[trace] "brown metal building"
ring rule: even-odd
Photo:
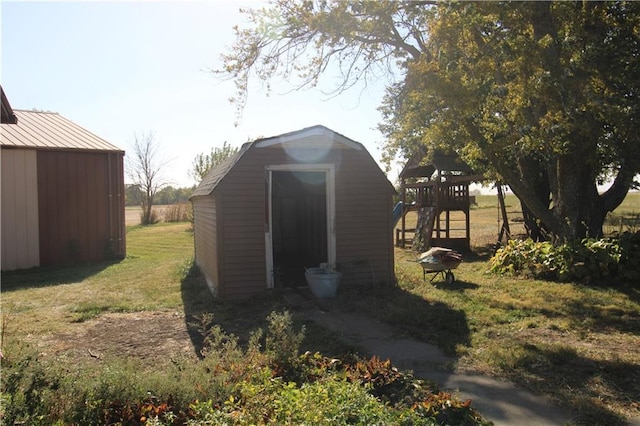
[[[386,283],[395,281],[392,229],[392,200],[395,190],[363,145],[322,126],[316,126],[274,137],[261,139],[245,144],[236,155],[213,169],[205,178],[191,197],[194,208],[195,258],[213,293],[221,297],[242,297],[262,292],[275,286],[303,286],[305,268],[318,266],[322,263],[329,263],[344,274],[340,285]]]
[[[17,123],[3,122],[0,135],[2,192],[1,207],[1,267],[4,271],[25,268],[97,261],[125,256],[124,186],[123,151],[58,114],[47,112],[13,110]]]

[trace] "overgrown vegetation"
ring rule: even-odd
[[[193,222],[193,209],[191,203],[180,203],[176,204],[169,205],[162,210],[162,215],[164,222]]]
[[[155,370],[134,361],[111,360],[93,374],[92,380],[86,380],[86,367],[67,360],[41,358],[30,348],[11,347],[2,359],[3,380],[2,389],[2,419],[4,424],[48,425],[53,424],[139,424],[162,425],[205,424],[303,424],[326,425],[345,424],[468,425],[487,424],[470,405],[470,401],[459,401],[450,394],[437,391],[434,386],[395,369],[390,362],[373,358],[368,360],[352,357],[341,360],[307,352],[298,354],[305,330],[295,331],[290,313],[285,312],[269,314],[267,330],[254,332],[246,350],[239,345],[237,337],[227,333],[218,326],[211,327],[212,316],[201,318],[200,326],[206,343],[201,360],[173,359],[171,364]]]
[[[490,262],[490,271],[498,273],[506,273],[565,282],[574,281],[586,283],[603,282],[612,285],[618,285],[626,283],[640,285],[640,231],[635,233],[625,232],[618,236],[599,239],[584,239],[579,242],[571,242],[555,245],[550,242],[535,242],[530,239],[522,240],[510,240],[507,245],[497,250]]]

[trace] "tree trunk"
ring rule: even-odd
[[[548,209],[550,204],[550,186],[549,179],[544,167],[541,163],[530,156],[519,160],[519,166],[520,172],[533,192],[537,200],[543,207]],[[546,241],[549,227],[533,214],[532,210],[521,199],[521,205],[525,228],[529,237],[535,241]]]
[[[590,170],[578,153],[573,153],[559,156],[557,162],[557,170],[558,186],[557,191],[554,195],[552,212],[556,220],[555,229],[551,229],[554,235],[562,240],[579,240],[585,237],[600,238],[603,233],[603,226],[606,213],[594,179]]]

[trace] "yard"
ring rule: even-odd
[[[608,288],[494,276],[486,273],[486,256],[498,233],[496,198],[483,195],[471,214],[473,243],[477,253],[467,257],[456,271],[457,281],[451,286],[423,281],[421,269],[414,261],[414,252],[396,249],[397,287],[364,292],[359,289],[342,289],[332,308],[358,310],[405,329],[408,334],[436,344],[458,360],[455,368],[464,371],[477,371],[509,380],[577,411],[583,424],[625,424],[629,418],[640,418],[640,358],[640,288],[620,284]],[[277,291],[265,298],[239,302],[214,301],[200,277],[191,268],[193,241],[189,223],[163,223],[148,227],[129,226],[127,236],[127,258],[121,262],[53,269],[44,268],[2,274],[2,353],[8,360],[25,350],[25,344],[35,348],[40,358],[83,369],[87,378],[116,358],[133,364],[135,369],[161,371],[182,359],[196,359],[201,342],[190,324],[206,312],[212,313],[214,322],[246,344],[252,330],[265,326],[269,312],[287,307]],[[332,357],[355,349],[320,328],[309,326],[301,350],[318,350]],[[629,226],[627,220],[637,218],[640,194],[634,192],[617,211],[610,228]],[[510,212],[518,210],[512,198],[507,198]]]

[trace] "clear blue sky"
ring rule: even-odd
[[[376,109],[383,94],[383,81],[367,89],[353,88],[347,93],[330,99],[319,90],[292,92],[282,83],[268,98],[255,80],[241,123],[235,128],[235,110],[228,100],[235,92],[232,81],[219,81],[206,70],[220,68],[220,55],[234,40],[232,26],[246,22],[239,12],[240,6],[261,7],[263,2],[219,0],[215,1],[153,2],[1,2],[1,83],[14,109],[39,109],[57,112],[128,152],[135,133],[154,132],[166,159],[171,160],[167,176],[174,186],[191,186],[188,171],[195,156],[227,141],[234,147],[259,137],[272,136],[314,125],[321,124],[364,144],[376,160],[380,159],[379,147],[383,137],[375,128],[380,116]],[[336,83],[327,77],[323,82],[324,88],[331,88]]]

